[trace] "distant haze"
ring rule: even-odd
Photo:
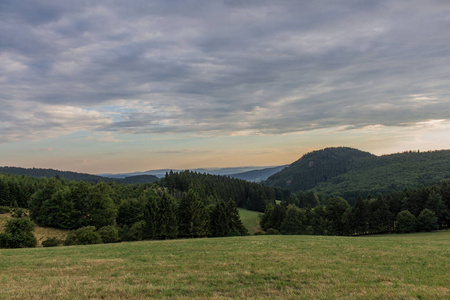
[[[450,1],[421,1],[417,0],[375,1],[346,0],[340,1],[133,1],[1,0],[0,8],[0,166],[50,168],[90,173],[126,173],[160,169],[184,169],[218,167],[273,166],[289,164],[309,151],[334,146],[353,147],[379,155],[410,150],[450,149]]]

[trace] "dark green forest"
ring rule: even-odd
[[[411,188],[438,183],[444,179],[450,178],[450,150],[423,152],[415,152],[411,151],[389,155],[377,156],[355,149],[343,147],[329,148],[309,153],[280,172],[269,177],[265,184],[288,189],[293,192],[311,190],[315,193],[331,196],[341,196],[347,200],[353,205],[359,196],[366,197],[370,194],[387,194],[407,188]]]
[[[163,239],[232,236],[248,234],[240,219],[236,204],[241,194],[229,194],[229,190],[220,189],[226,186],[231,186],[237,190],[245,191],[245,203],[264,210],[267,202],[274,198],[263,197],[261,193],[276,190],[273,188],[249,183],[245,181],[210,175],[201,175],[186,171],[172,176],[168,175],[166,181],[167,185],[155,183],[147,184],[128,184],[113,182],[104,182],[94,183],[83,181],[70,181],[59,177],[45,178],[0,174],[0,206],[4,212],[7,207],[16,215],[23,216],[27,210],[32,221],[41,226],[75,230],[69,236],[66,244],[80,244],[113,241],[130,241],[148,239]],[[0,246],[7,247],[14,245],[20,247],[26,244],[15,244],[13,239],[5,238],[12,236],[5,231],[0,238]],[[220,184],[214,189],[215,181],[225,181]],[[200,186],[197,181],[200,177],[205,183]],[[177,184],[171,184],[171,179]]]
[[[359,197],[353,207],[342,197],[329,197],[324,205],[320,205],[313,192],[299,192],[296,198],[297,202],[293,203],[283,202],[276,205],[268,206],[261,220],[261,227],[268,232],[282,234],[346,235],[355,235],[376,234],[396,232],[405,232],[426,231],[449,228],[450,224],[450,180],[444,180],[440,184],[413,189],[406,189],[385,195],[380,194],[375,197],[369,195],[365,198]]]

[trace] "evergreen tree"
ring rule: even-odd
[[[234,201],[230,198],[226,204],[226,210],[230,225],[231,226],[229,235],[233,236],[237,236],[246,235],[249,233],[243,224],[239,214],[239,212]]]
[[[155,198],[149,198],[146,202],[144,210],[144,218],[145,224],[143,230],[143,238],[146,239],[155,239],[157,235],[157,217],[159,213],[158,208],[157,199]]]
[[[132,199],[127,199],[122,202],[119,207],[118,210],[116,221],[120,226],[125,225],[131,226],[133,224],[140,221],[144,219],[144,208],[145,204],[137,199],[131,198]]]
[[[178,237],[178,225],[177,218],[176,214],[177,210],[176,204],[173,198],[167,193],[163,193],[158,204],[158,209],[159,213],[158,213],[156,222],[157,226],[157,230],[156,234],[157,238],[162,239],[172,239]]]
[[[228,217],[225,203],[223,201],[219,201],[214,207],[211,213],[210,218],[210,230],[211,236],[216,237],[220,237],[229,236],[231,227],[230,220]]]
[[[192,188],[186,193],[184,193],[181,199],[178,210],[178,216],[179,226],[178,230],[179,236],[184,237],[196,238],[197,237],[204,237],[208,236],[209,232],[209,220],[204,203],[200,199],[197,194]]]

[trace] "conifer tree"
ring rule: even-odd
[[[157,200],[155,198],[152,198],[148,199],[145,205],[144,212],[144,218],[145,224],[143,228],[143,238],[146,239],[155,239],[157,235],[157,217],[159,213],[158,208]]]
[[[209,220],[204,203],[200,199],[197,194],[192,188],[186,193],[184,193],[180,201],[178,210],[179,230],[179,236],[184,237],[189,237],[193,238],[198,237],[204,237],[208,236],[209,232]]]
[[[156,236],[161,239],[172,239],[178,237],[178,226],[176,213],[177,209],[176,204],[173,198],[167,193],[163,193],[158,204],[158,209],[159,213],[158,213],[156,222],[157,228]]]
[[[247,235],[248,231],[247,230],[243,224],[239,214],[239,212],[234,201],[230,198],[226,204],[226,209],[231,228],[230,229],[230,234],[231,236],[240,235]]]

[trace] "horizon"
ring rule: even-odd
[[[56,168],[34,167],[28,167],[0,165],[0,167],[15,167],[19,168],[32,169],[52,169],[56,171],[68,172],[83,173],[93,175],[102,176],[104,177],[108,175],[126,175],[135,176],[134,173],[143,173],[152,172],[173,170],[174,171],[193,170],[197,170],[202,169],[210,171],[228,169],[243,169],[247,168],[251,170],[242,171],[235,174],[256,170],[262,170],[268,168],[274,168],[284,166],[288,166],[300,159],[305,155],[311,152],[308,152],[303,154],[295,160],[289,163],[277,165],[253,166],[249,165],[220,167],[221,166],[200,167],[184,168],[163,168],[142,170],[138,170],[129,172],[106,173],[97,173],[79,172],[72,170],[65,170]],[[368,151],[364,151],[370,153],[379,157],[404,153],[411,152],[424,152],[449,151],[450,149],[431,149],[427,150],[413,149],[398,152],[379,154],[375,154]],[[335,147],[327,147],[311,151],[312,152]],[[343,146],[335,146],[340,147],[348,148],[349,147]],[[361,149],[353,148],[362,151]],[[147,175],[145,174],[137,174],[140,175]]]
[[[346,146],[381,155],[411,151],[430,151],[450,148],[450,46],[447,42],[450,38],[450,2],[393,1],[381,0],[366,2],[356,1],[272,2],[198,1],[191,3],[161,1],[122,3],[102,1],[80,3],[64,0],[5,1],[0,6],[0,165],[30,168],[47,168],[92,174],[145,172],[146,170],[275,166],[290,164],[306,153],[328,147]]]

